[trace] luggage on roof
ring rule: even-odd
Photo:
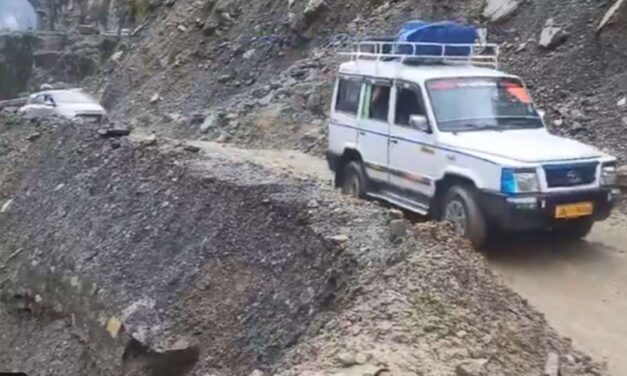
[[[350,44],[350,50],[339,54],[350,56],[354,60],[399,61],[404,64],[411,65],[434,65],[457,64],[470,65],[498,69],[499,45],[485,42],[485,37],[480,38],[479,30],[473,26],[459,24],[452,22],[445,22],[431,23],[418,20],[408,22],[402,25],[397,35],[389,37],[368,37]]]
[[[408,22],[402,25],[397,37],[398,42],[404,42],[419,43],[419,45],[402,44],[398,45],[395,52],[398,54],[404,54],[420,56],[468,57],[473,54],[473,46],[476,42],[478,35],[477,29],[472,26],[463,25],[452,22],[448,22],[430,23],[417,20]]]

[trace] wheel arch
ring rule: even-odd
[[[430,209],[430,217],[437,219],[441,217],[445,196],[451,186],[459,185],[472,188],[473,189],[477,189],[477,185],[473,179],[467,175],[457,172],[446,172],[441,179],[435,182],[435,194]]]
[[[339,187],[342,181],[343,175],[343,167],[347,164],[354,161],[358,162],[363,163],[363,159],[361,153],[356,148],[350,147],[346,147],[340,157],[337,170],[335,176],[334,183],[335,187]]]

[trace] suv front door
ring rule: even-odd
[[[362,103],[359,120],[358,143],[360,152],[364,161],[364,166],[369,179],[376,183],[388,183],[388,143],[390,126],[389,119],[390,99],[392,91],[392,82],[388,80],[370,79],[366,79],[366,81],[362,95]]]
[[[405,198],[417,200],[420,205],[427,205],[435,190],[435,178],[437,166],[437,149],[432,145],[435,145],[435,138],[432,131],[425,132],[410,126],[410,116],[417,115],[428,117],[422,92],[419,86],[413,83],[398,81],[394,87],[394,118],[390,130],[389,164],[390,178],[390,185],[401,190]]]

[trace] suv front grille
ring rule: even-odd
[[[588,163],[565,165],[547,165],[543,166],[546,176],[547,184],[549,188],[568,187],[578,186],[591,184],[596,181],[598,162],[591,162],[593,163]]]

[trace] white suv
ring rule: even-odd
[[[76,118],[81,118],[97,122],[101,122],[106,115],[106,111],[96,100],[92,98],[80,89],[69,89],[67,90],[51,90],[35,93],[30,96],[26,105],[20,108],[20,113],[26,117],[43,117],[55,114],[61,116],[71,119]]]
[[[483,244],[491,229],[522,230],[553,229],[570,238],[581,238],[588,234],[594,222],[608,218],[619,192],[615,187],[616,159],[590,146],[568,139],[552,135],[547,131],[541,113],[534,106],[525,86],[519,78],[496,70],[497,52],[492,59],[483,56],[434,62],[403,55],[366,53],[359,47],[350,62],[341,64],[332,103],[327,160],[336,177],[336,185],[346,193],[361,197],[379,198],[411,211],[452,222],[458,234],[469,238],[477,248]],[[379,46],[370,50],[396,50]]]

